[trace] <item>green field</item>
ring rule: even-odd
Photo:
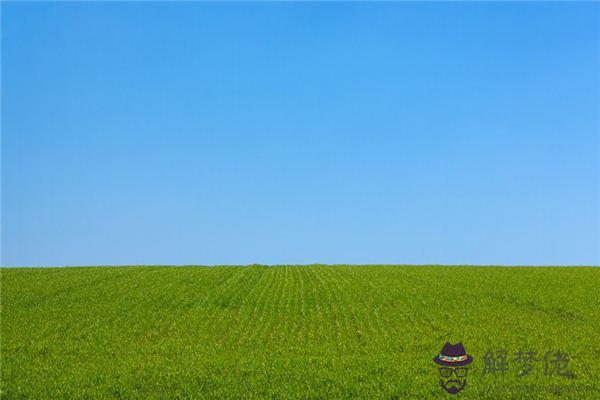
[[[1,269],[1,398],[6,399],[199,399],[409,399],[442,398],[497,399],[600,399],[600,269],[588,268],[341,266],[253,266],[245,267],[154,267]],[[503,349],[509,352],[536,351],[542,359],[545,352],[559,350],[571,357],[566,367],[573,376],[545,375],[543,359],[535,363],[530,375],[517,378],[518,366],[512,361],[506,374],[484,374],[484,354]],[[468,386],[455,397],[443,392],[438,383],[438,372],[432,360],[446,341],[461,342],[475,359],[469,370]]]

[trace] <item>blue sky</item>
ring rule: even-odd
[[[181,3],[2,3],[2,266],[153,264],[352,263],[600,265],[600,4],[532,3],[257,3],[253,4]]]

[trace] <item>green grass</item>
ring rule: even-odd
[[[472,399],[545,399],[550,398],[599,399],[600,372],[600,268],[538,268],[353,266],[154,267],[1,269],[1,395],[3,399],[152,399],[202,398],[213,399],[339,399],[348,398],[381,399],[467,398]],[[533,374],[518,379],[513,365],[505,376],[483,375],[483,353],[504,348],[510,352],[560,350],[571,355],[572,378],[543,375],[543,362],[536,363]],[[475,359],[470,369],[468,387],[455,397],[442,392],[432,360],[445,342],[462,342]]]

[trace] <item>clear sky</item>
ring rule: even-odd
[[[600,264],[600,4],[530,3],[328,3],[227,3],[2,3],[2,266],[145,264],[214,264],[287,263]]]

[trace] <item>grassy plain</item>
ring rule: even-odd
[[[125,267],[1,269],[1,398],[6,399],[353,399],[414,399],[439,398],[492,399],[599,399],[600,374],[600,268],[348,266],[314,266],[184,267]],[[505,375],[484,374],[483,356],[488,350],[537,351],[541,359],[547,350],[560,350],[572,357],[567,366],[573,377],[545,375],[543,359],[535,363],[531,375],[517,378],[517,365],[511,362]],[[439,388],[437,371],[432,360],[446,341],[463,343],[473,357],[466,389],[452,397]]]

